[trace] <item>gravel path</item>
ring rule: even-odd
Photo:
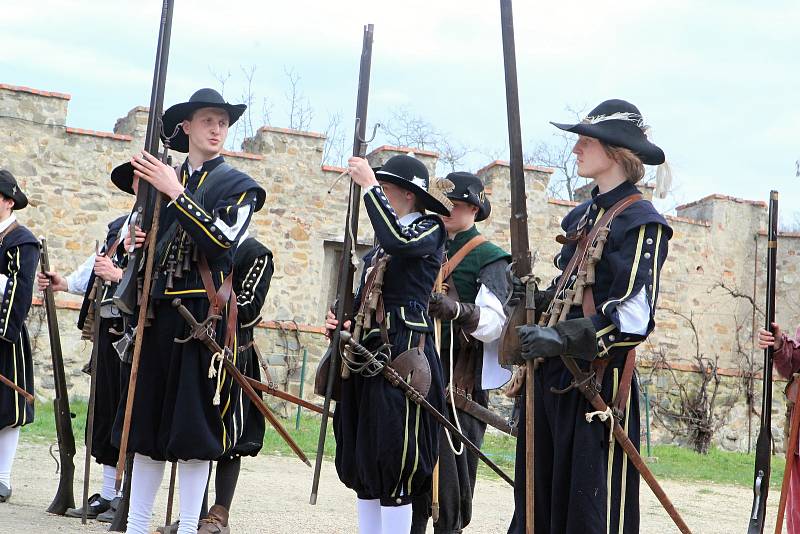
[[[326,533],[357,533],[354,494],[338,482],[333,464],[328,462],[324,465],[318,503],[315,507],[308,504],[312,471],[296,459],[263,455],[243,460],[237,495],[232,512],[231,525],[233,533],[285,534]],[[49,455],[47,445],[26,442],[23,436],[14,466],[14,493],[10,502],[0,505],[1,532],[52,533],[106,532],[107,526],[91,521],[83,527],[79,520],[49,515],[44,511],[53,498],[57,483],[55,464]],[[745,531],[752,498],[750,489],[733,486],[664,481],[663,486],[694,533],[701,534],[740,532]],[[504,533],[513,510],[513,491],[503,482],[479,480],[473,523],[467,533]],[[663,534],[678,532],[646,485],[642,484],[642,533]],[[167,468],[154,513],[154,527],[165,517],[166,497],[169,472]],[[75,494],[78,500],[82,490],[83,450],[79,449],[76,459]],[[777,492],[773,490],[766,533],[773,531],[778,497]],[[99,489],[100,469],[96,464],[92,467],[93,491]]]

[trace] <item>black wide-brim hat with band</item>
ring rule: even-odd
[[[583,121],[577,124],[551,123],[558,128],[576,134],[598,139],[606,144],[629,149],[637,155],[645,165],[661,165],[665,160],[664,151],[649,140],[646,135],[647,127],[638,108],[627,101],[616,99],[611,99],[603,102],[591,111]]]
[[[0,193],[7,198],[12,199],[14,203],[13,210],[20,210],[25,208],[28,204],[28,200],[25,194],[21,190],[14,176],[7,170],[0,169]]]
[[[177,128],[184,120],[188,120],[193,112],[199,109],[212,107],[225,110],[229,116],[229,126],[233,125],[241,116],[248,106],[242,104],[231,104],[226,102],[222,96],[216,90],[209,88],[204,88],[197,91],[190,97],[189,101],[173,105],[163,113],[163,131],[161,135],[162,141],[166,142],[165,137],[174,135],[169,142],[169,147],[173,150],[185,153],[189,151],[189,140],[182,128]]]
[[[136,195],[133,189],[134,169],[132,163],[126,162],[114,168],[111,174],[111,181],[116,187],[122,191],[132,195]]]
[[[445,177],[454,184],[454,190],[447,194],[448,198],[468,203],[477,207],[478,211],[474,221],[479,222],[488,218],[491,213],[491,205],[485,194],[484,185],[478,176],[468,172],[452,172]]]
[[[450,215],[451,204],[446,195],[449,189],[443,181],[434,179],[432,184],[427,169],[421,161],[408,155],[397,155],[386,161],[384,165],[375,171],[377,180],[391,183],[416,195],[418,202],[428,210],[441,215]]]

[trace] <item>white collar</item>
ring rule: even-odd
[[[197,169],[193,169],[187,158],[187,162],[186,163],[187,165],[188,175],[191,176],[193,175],[195,171],[199,171],[202,170],[203,164]]]
[[[12,212],[10,216],[6,219],[4,221],[0,222],[0,232],[4,231],[9,227],[16,221],[16,217],[14,213]]]
[[[404,226],[408,226],[423,215],[419,212],[413,212],[400,217],[399,220],[400,224]]]

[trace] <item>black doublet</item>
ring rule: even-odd
[[[97,353],[96,394],[94,409],[94,423],[91,448],[91,453],[98,463],[115,467],[120,450],[112,443],[112,431],[120,399],[123,378],[120,358],[113,345],[121,337],[111,331],[121,332],[123,328],[122,319],[118,317],[103,318],[95,316],[95,321],[99,320],[99,339],[94,341],[99,344]],[[112,245],[119,237],[127,216],[122,216],[109,223],[103,250],[106,254]],[[78,320],[77,327],[82,330],[89,307],[93,305],[89,297],[97,276],[92,272],[88,282]],[[102,291],[101,308],[108,309],[113,306],[113,297],[117,283],[100,285]],[[117,267],[124,267],[126,258],[121,240],[112,259]]]
[[[408,399],[400,389],[394,387],[381,376],[367,377],[354,373],[342,383],[341,394],[334,416],[334,431],[336,439],[336,468],[341,481],[362,499],[379,499],[383,507],[410,504],[411,497],[425,493],[430,488],[432,472],[438,455],[438,423],[423,409]],[[441,262],[446,235],[443,224],[437,215],[421,216],[407,226],[403,226],[380,188],[376,186],[364,194],[366,208],[379,245],[363,258],[367,266],[376,255],[391,254],[384,279],[383,298],[392,358],[419,344],[420,336],[425,335],[424,352],[430,365],[432,378],[431,386],[426,399],[440,412],[444,407],[444,390],[441,367],[434,345],[432,320],[427,313],[427,305]],[[371,351],[383,345],[378,328],[364,333],[362,343]],[[363,295],[360,288],[356,300],[356,310]],[[365,279],[362,275],[361,289]]]
[[[7,234],[0,242],[0,273],[7,277],[6,286],[0,301],[0,373],[20,387],[32,394],[34,393],[33,363],[29,336],[25,322],[31,306],[35,276],[39,257],[39,244],[34,235],[24,226],[19,226]],[[34,408],[32,404],[28,404],[20,394],[5,385],[0,384],[0,428],[23,426],[32,422],[34,418]]]
[[[193,340],[185,344],[173,343],[174,338],[187,338],[189,328],[172,305],[173,298],[181,298],[187,309],[200,321],[208,316],[209,302],[200,277],[198,263],[192,261],[190,270],[176,280],[173,289],[167,289],[162,257],[157,257],[158,274],[154,282],[153,301],[154,321],[145,329],[138,374],[139,385],[136,389],[128,448],[132,451],[160,460],[194,459],[214,460],[226,454],[238,441],[238,428],[233,420],[240,409],[240,390],[226,371],[221,370],[220,405],[213,404],[218,382],[209,376],[211,353],[202,343]],[[165,244],[166,250],[177,245],[178,239],[190,240],[208,259],[214,286],[219,288],[224,278],[231,272],[236,245],[246,230],[253,213],[262,207],[265,193],[249,176],[234,169],[208,183],[203,183],[214,168],[224,162],[221,156],[203,164],[202,168],[189,175],[187,161],[183,164],[180,175],[186,186],[185,192],[172,202],[163,204],[158,239],[175,230],[174,238]],[[118,445],[121,433],[125,404],[121,402],[114,428],[114,443]],[[215,340],[222,346],[225,336],[227,307],[217,324]],[[234,363],[241,368],[237,343],[234,347]],[[196,193],[202,184],[202,194]]]
[[[535,384],[535,532],[549,534],[601,534],[639,531],[638,473],[609,434],[608,424],[595,420],[587,424],[585,414],[594,410],[577,388],[561,395],[552,393],[550,388],[565,389],[573,379],[560,358],[547,358],[534,374]],[[597,332],[598,357],[610,360],[602,381],[601,397],[610,405],[617,392],[627,352],[643,341],[655,326],[654,314],[658,291],[660,270],[666,258],[671,229],[649,201],[641,200],[630,206],[613,220],[601,260],[596,266],[596,281],[592,289],[597,313],[592,319]],[[593,198],[573,209],[562,221],[562,227],[570,236],[584,227],[588,230],[608,208],[639,190],[627,182],[604,194],[593,191]],[[651,311],[645,334],[624,333],[618,306],[638,295],[643,290]],[[638,448],[639,438],[638,386],[634,377],[621,424]],[[515,480],[525,480],[525,396],[520,399],[521,411],[516,453]],[[519,483],[515,489],[515,514],[508,534],[522,534],[525,530],[524,485]],[[566,243],[555,261],[557,267],[564,269],[575,251],[576,243]],[[584,316],[581,307],[573,307],[569,319]],[[590,362],[576,360],[586,370]]]
[[[267,295],[274,269],[271,251],[254,238],[247,238],[239,244],[234,259],[234,274],[233,289],[237,296],[239,328],[238,343],[242,348],[246,348],[239,356],[244,367],[242,371],[245,375],[260,381],[261,377],[259,359],[251,343],[254,339],[254,325],[250,326],[259,316]],[[249,397],[242,394],[240,401],[241,406],[238,417],[233,420],[239,431],[240,436],[236,444],[228,453],[227,457],[246,456],[256,456],[262,448],[265,430],[265,420],[259,411],[253,407]]]

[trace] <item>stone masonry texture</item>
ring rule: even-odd
[[[298,393],[304,351],[308,357],[303,396],[311,398],[314,369],[327,344],[322,332],[323,317],[332,297],[344,229],[348,184],[345,178],[327,193],[342,169],[321,165],[325,135],[264,126],[242,144],[242,152],[225,152],[228,161],[252,176],[267,192],[266,205],[254,218],[250,231],[274,252],[276,269],[257,335],[277,383]],[[746,446],[747,418],[740,376],[748,358],[761,362],[761,354],[753,344],[753,329],[763,324],[767,211],[765,203],[716,194],[678,207],[675,216],[667,217],[674,231],[668,259],[662,273],[656,331],[639,351],[641,375],[649,375],[648,364],[660,353],[688,380],[699,344],[703,357],[717,358],[728,391],[739,398],[718,443],[737,450]],[[67,126],[69,95],[0,84],[0,167],[14,173],[30,200],[30,206],[19,214],[20,222],[48,239],[52,267],[67,275],[92,252],[95,240],[103,238],[107,222],[129,211],[133,198],[116,190],[109,180],[110,171],[143,147],[149,109],[137,106],[117,121],[112,132],[97,132]],[[559,247],[554,238],[560,233],[559,222],[574,203],[548,198],[546,191],[552,169],[525,167],[530,245],[535,255],[534,273],[546,285],[556,273],[552,260]],[[778,245],[777,321],[792,333],[800,319],[799,234],[782,234]],[[510,250],[509,222],[510,212],[509,169],[507,163],[495,160],[476,172],[484,181],[494,209],[491,218],[478,227],[490,239]],[[78,371],[91,353],[75,326],[79,296],[58,295],[61,335],[72,397],[88,396],[88,379]],[[36,365],[37,395],[43,399],[52,397],[51,363],[45,325],[41,323],[41,306],[35,305],[28,320],[37,344]],[[413,152],[433,172],[438,154],[406,147],[375,147],[367,157],[374,166],[397,154]],[[373,243],[370,226],[362,208],[358,235],[359,251]],[[776,414],[783,411],[780,384],[776,384]],[[497,409],[508,410],[508,402],[496,396]],[[650,396],[660,394],[654,383]],[[176,153],[173,161],[180,162],[184,156]],[[760,383],[757,379],[756,395],[760,397]],[[579,190],[578,199],[589,194]]]

